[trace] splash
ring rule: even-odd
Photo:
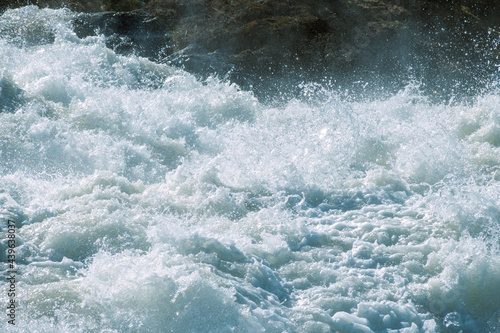
[[[18,222],[17,253],[19,300],[17,332],[201,332],[383,332],[498,331],[500,323],[499,301],[500,141],[500,98],[497,91],[477,97],[473,103],[432,103],[414,83],[391,97],[368,100],[350,99],[334,89],[316,88],[310,98],[291,100],[280,106],[267,105],[233,84],[211,78],[201,81],[181,70],[132,55],[120,55],[106,47],[103,36],[78,38],[71,29],[72,12],[28,7],[6,11],[0,20],[0,107],[0,217]],[[7,275],[7,242],[2,237],[1,250],[2,276]],[[6,281],[2,278],[0,299],[7,305]]]

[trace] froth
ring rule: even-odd
[[[411,85],[392,97],[356,102],[333,90],[321,90],[321,96],[307,100],[292,100],[279,107],[259,102],[251,93],[215,78],[200,81],[184,71],[132,55],[122,56],[105,47],[103,37],[76,38],[69,23],[70,12],[27,7],[6,13],[1,17],[0,80],[0,217],[16,219],[19,229],[18,262],[22,270],[19,332],[107,331],[112,332],[356,332],[385,332],[494,331],[498,329],[499,240],[499,141],[500,111],[497,93],[481,96],[472,104],[435,104],[419,94],[419,85]],[[23,13],[40,20],[28,29],[15,30]],[[1,243],[3,272],[6,267],[5,242]],[[26,42],[33,36],[37,43]]]

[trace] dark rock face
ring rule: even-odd
[[[169,23],[169,21],[150,16],[144,13],[128,12],[104,12],[100,13],[81,13],[74,21],[74,30],[78,37],[82,38],[94,35],[98,31],[107,37],[107,46],[118,52],[124,54],[135,52],[143,56],[154,60],[158,60],[172,53],[170,50],[171,38],[171,32],[173,28]]]
[[[166,61],[198,74],[215,73],[225,75],[243,86],[255,86],[274,78],[279,81],[295,72],[296,80],[317,80],[328,77],[338,80],[358,80],[367,76],[384,77],[389,81],[397,81],[398,72],[420,80],[434,90],[449,84],[449,80],[456,81],[455,86],[472,87],[482,82],[497,70],[493,65],[499,63],[497,46],[500,36],[500,2],[493,0],[442,0],[438,1],[416,0],[182,0],[119,1],[115,0],[93,0],[84,3],[71,0],[42,0],[33,2],[41,7],[59,7],[63,5],[75,11],[84,12],[75,21],[76,33],[81,36],[93,34],[97,27],[107,36],[109,45],[119,52],[128,52],[132,50],[157,61]],[[0,1],[0,8],[25,5],[27,1],[9,2]]]

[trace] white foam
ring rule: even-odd
[[[469,331],[498,331],[499,237],[500,203],[498,130],[500,123],[498,93],[479,97],[472,105],[444,105],[428,103],[414,85],[388,99],[352,102],[333,91],[322,90],[321,98],[305,102],[293,100],[280,107],[269,107],[238,87],[212,78],[202,82],[185,72],[132,55],[124,57],[105,47],[104,37],[76,38],[69,23],[73,13],[32,7],[6,11],[0,20],[0,78],[14,93],[9,111],[0,113],[0,218],[14,218],[18,227],[20,278],[19,332],[203,332],[438,332],[450,329]],[[3,241],[1,263],[4,272],[7,266]],[[15,29],[30,20],[27,29]]]

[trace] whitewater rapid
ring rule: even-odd
[[[0,320],[1,332],[486,332],[500,332],[500,94],[494,91],[477,97],[471,102],[432,103],[414,83],[390,98],[359,101],[348,94],[312,84],[302,85],[302,97],[275,107],[257,100],[252,93],[215,78],[201,81],[182,70],[132,55],[120,55],[106,47],[103,35],[78,39],[71,25],[75,12],[28,7],[6,11],[0,19],[0,179],[1,263],[0,302],[6,311],[9,300],[8,219],[16,222],[16,326],[9,324],[7,315]]]

